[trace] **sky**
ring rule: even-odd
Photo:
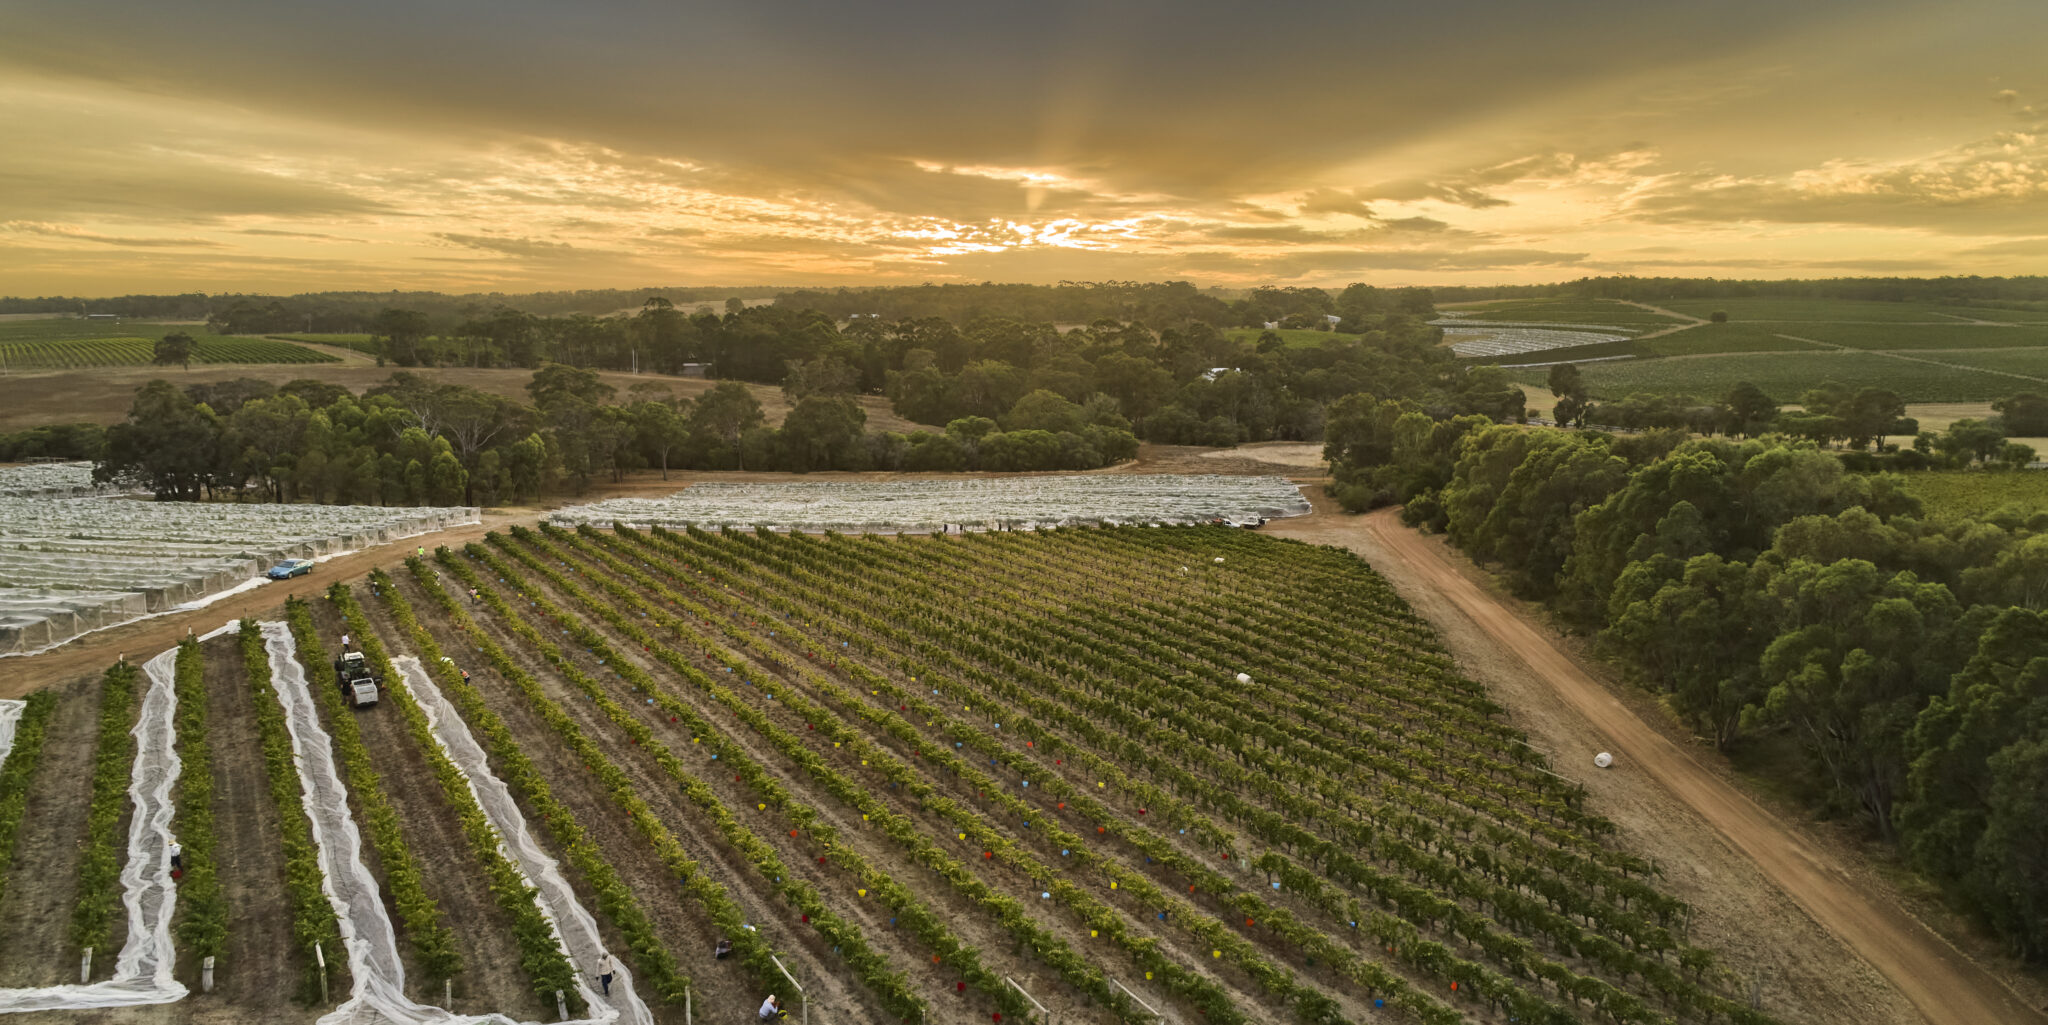
[[[1081,2],[519,0],[12,0],[0,6],[0,295],[371,290],[518,291],[639,286],[1177,279],[1218,286],[1529,283],[1610,274],[1765,277],[2048,273],[2048,4],[2035,0],[1703,0],[1438,0],[1432,3]]]

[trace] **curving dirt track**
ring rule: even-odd
[[[1694,758],[1619,701],[1543,632],[1468,578],[1441,543],[1400,525],[1396,509],[1343,520],[1321,510],[1317,516],[1269,525],[1268,532],[1349,547],[1365,555],[1448,635],[1460,632],[1442,620],[1452,611],[1518,664],[1514,672],[1580,718],[1626,766],[1638,770],[1705,823],[1830,936],[1876,970],[1920,1019],[1932,1025],[2045,1025],[2048,1016],[2029,1007],[2007,987],[1900,908],[1869,895],[1836,860]],[[1898,1013],[1873,1007],[1879,1016],[1896,1019]]]

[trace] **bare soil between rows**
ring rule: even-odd
[[[71,926],[92,790],[92,777],[103,691],[101,678],[96,675],[74,681],[61,689],[30,790],[0,906],[0,988],[37,987],[79,982],[80,950],[73,946]],[[107,950],[95,951],[93,978],[107,979],[127,930],[125,914],[117,906]],[[115,833],[119,859],[125,864],[127,828],[133,808],[125,807]],[[138,713],[148,678],[138,673],[132,712]]]
[[[296,981],[301,975],[286,889],[285,864],[277,806],[273,803],[255,719],[257,697],[242,662],[238,638],[233,632],[204,643],[206,722],[214,785],[215,861],[228,913],[225,949],[217,961],[213,995],[199,995],[200,965],[181,957],[176,974],[201,1001],[231,1005],[258,1019],[274,1020],[292,1015],[298,1008],[292,1001]]]

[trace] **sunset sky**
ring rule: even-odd
[[[1610,273],[1757,277],[2044,273],[2048,264],[2048,4],[2040,0],[1615,2],[1611,0],[1289,3],[652,2],[11,0],[0,8],[0,294],[624,287],[651,285],[1190,279],[1204,285],[1531,282]]]

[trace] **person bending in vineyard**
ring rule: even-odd
[[[771,994],[766,999],[760,1009],[758,1014],[759,1020],[770,1021],[786,1017],[786,1011],[782,1010],[779,1002],[776,996]]]

